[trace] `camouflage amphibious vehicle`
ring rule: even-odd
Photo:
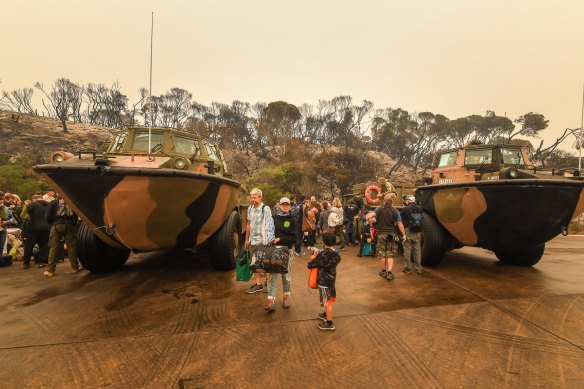
[[[532,266],[540,260],[544,251],[545,243],[561,233],[566,234],[569,223],[584,211],[584,182],[578,171],[569,172],[539,169],[531,163],[524,149],[519,146],[505,145],[473,145],[456,150],[448,150],[438,153],[435,168],[432,173],[431,184],[417,188],[415,194],[424,211],[422,259],[423,263],[430,266],[438,264],[446,251],[464,246],[475,246],[492,250],[501,262],[523,266]]]
[[[81,263],[92,272],[112,271],[124,265],[131,251],[138,252],[190,249],[205,247],[209,249],[215,267],[222,269],[234,269],[236,256],[241,246],[242,204],[246,198],[245,190],[227,174],[224,159],[216,144],[199,135],[166,128],[130,127],[119,132],[106,152],[79,152],[75,155],[60,151],[53,153],[50,158],[52,163],[36,166],[35,170],[43,175],[67,201],[82,220],[78,235],[78,252]]]

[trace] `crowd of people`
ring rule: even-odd
[[[48,189],[45,194],[36,193],[29,199],[22,200],[17,194],[0,192],[0,244],[1,254],[11,256],[10,260],[21,260],[23,269],[30,269],[32,259],[37,267],[47,269],[42,273],[46,277],[53,277],[56,272],[57,263],[63,261],[66,253],[71,266],[70,273],[77,273],[81,270],[77,257],[77,230],[78,218],[69,206],[65,203],[64,199],[58,197],[53,189]]]
[[[421,215],[421,209],[412,195],[404,196],[401,213],[394,205],[395,193],[389,192],[381,194],[380,204],[374,208],[368,205],[359,206],[353,199],[343,206],[340,198],[318,202],[315,197],[307,199],[302,196],[296,201],[295,197],[283,197],[271,208],[262,201],[262,192],[258,187],[250,191],[250,205],[247,210],[247,222],[245,234],[245,243],[253,255],[254,250],[261,250],[261,246],[273,244],[287,246],[292,255],[288,263],[288,272],[281,275],[283,295],[282,300],[282,307],[287,310],[291,304],[291,269],[292,257],[306,256],[301,247],[313,252],[307,264],[308,268],[318,268],[317,280],[321,305],[326,310],[316,315],[321,321],[317,326],[323,330],[334,330],[332,305],[336,300],[336,268],[341,259],[340,253],[348,246],[359,246],[358,256],[377,256],[380,261],[379,275],[388,280],[394,280],[393,268],[399,245],[403,245],[405,265],[402,270],[406,274],[412,274],[412,259],[418,274],[422,274],[421,255],[421,229],[417,215]],[[276,311],[276,301],[278,274],[258,273],[254,274],[254,283],[248,288],[247,293],[268,292],[267,301],[264,309],[268,312]],[[316,249],[318,237],[322,240],[322,249]],[[339,248],[335,249],[338,240]],[[264,283],[263,276],[267,279]]]
[[[250,193],[250,205],[247,210],[246,243],[252,253],[261,245],[282,245],[287,247],[294,256],[306,256],[303,247],[311,254],[307,267],[319,269],[317,279],[321,306],[326,310],[316,315],[320,319],[319,328],[325,330],[334,330],[332,305],[336,300],[336,266],[341,260],[341,252],[348,246],[359,246],[357,257],[377,256],[380,261],[379,275],[388,280],[394,280],[393,267],[399,244],[404,245],[404,273],[412,274],[412,261],[418,274],[422,274],[420,241],[421,233],[415,215],[421,215],[421,207],[416,204],[414,196],[404,196],[401,213],[394,205],[395,194],[391,192],[382,193],[379,206],[361,205],[350,199],[344,206],[340,199],[318,201],[314,196],[310,198],[282,197],[272,208],[262,202],[262,190],[255,188]],[[37,193],[22,202],[17,194],[0,192],[0,248],[13,259],[22,260],[22,269],[30,269],[32,259],[38,268],[48,268],[42,273],[46,278],[55,276],[57,263],[64,260],[65,246],[71,268],[69,273],[77,273],[81,270],[77,256],[77,226],[79,219],[63,199],[58,197],[53,189],[48,189],[44,195]],[[267,302],[264,308],[268,313],[276,310],[278,275],[255,273],[254,282],[246,293],[267,292]],[[288,309],[291,305],[291,259],[288,264],[288,272],[281,275],[283,294],[281,307]],[[319,239],[321,249],[316,248]]]

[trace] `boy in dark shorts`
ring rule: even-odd
[[[317,268],[318,272],[317,282],[320,294],[320,305],[325,307],[325,312],[319,313],[318,317],[322,322],[318,324],[318,328],[322,330],[335,330],[333,322],[333,312],[332,305],[336,300],[336,290],[335,286],[336,276],[336,268],[341,259],[338,250],[333,249],[336,240],[336,236],[334,232],[326,232],[323,236],[324,249],[313,255],[313,259],[308,262],[308,269]]]

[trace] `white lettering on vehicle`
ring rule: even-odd
[[[442,184],[453,183],[453,179],[451,178],[442,178],[444,179],[439,179],[439,183]]]
[[[499,180],[499,176],[497,175],[495,176],[494,174],[493,176],[489,176],[488,179],[489,180]]]

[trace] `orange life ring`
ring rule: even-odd
[[[365,198],[369,204],[376,204],[380,202],[379,198],[372,199],[370,195],[371,190],[376,190],[378,195],[380,192],[381,194],[381,190],[378,186],[374,185],[369,185],[365,190],[365,195],[364,193]]]

